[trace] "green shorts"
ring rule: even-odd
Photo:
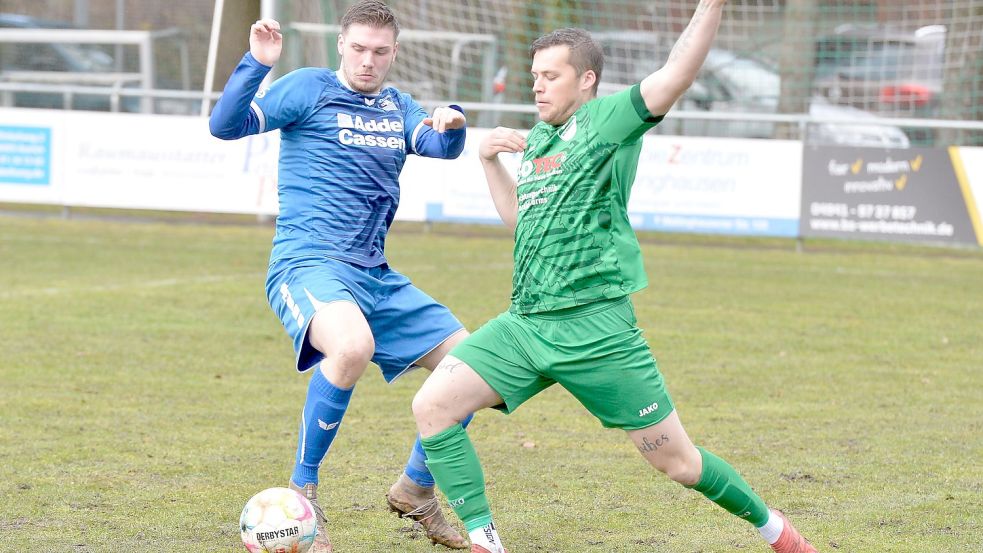
[[[452,350],[451,354],[469,365],[504,399],[504,405],[497,407],[509,414],[527,400],[557,382],[572,394],[606,427],[630,430],[644,428],[662,421],[674,408],[655,360],[638,326],[632,303],[628,296],[546,313],[520,314],[505,312],[483,326]]]

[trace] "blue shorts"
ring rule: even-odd
[[[365,316],[375,340],[375,351],[372,359],[380,368],[386,381],[390,382],[415,367],[416,362],[464,327],[450,310],[414,286],[407,277],[387,266],[366,268],[329,258],[277,261],[271,265],[266,284],[267,295],[272,308],[293,340],[297,370],[302,372],[314,367],[323,359],[323,355],[310,344],[307,335],[310,322],[318,306],[336,301],[348,301],[356,304]]]

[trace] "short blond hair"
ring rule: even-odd
[[[342,34],[346,33],[350,26],[354,24],[360,24],[370,26],[376,28],[383,28],[390,27],[394,32],[394,37],[398,37],[400,31],[398,22],[392,10],[383,2],[376,0],[363,0],[356,3],[349,8],[341,19]]]

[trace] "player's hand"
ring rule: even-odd
[[[526,141],[524,136],[517,131],[513,129],[502,127],[497,127],[482,140],[479,146],[479,157],[484,160],[491,161],[495,159],[499,153],[507,152],[510,153],[518,153],[524,151],[526,146]]]
[[[255,59],[261,63],[268,66],[273,66],[278,60],[281,54],[282,48],[282,36],[280,32],[280,25],[276,20],[270,19],[262,19],[255,22],[250,29],[250,52]]]
[[[438,133],[442,133],[448,130],[460,129],[466,126],[466,119],[464,114],[450,107],[437,107],[430,117],[424,119],[423,123],[431,127]]]

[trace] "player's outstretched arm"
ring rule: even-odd
[[[463,112],[451,107],[437,107],[431,115],[431,116],[424,119],[423,123],[432,128],[439,133],[443,133],[449,130],[463,129],[466,125],[466,118]]]
[[[479,154],[494,204],[504,224],[514,232],[516,227],[518,211],[517,184],[515,180],[508,172],[497,156],[501,153],[522,153],[527,145],[524,136],[512,129],[502,127],[498,127],[484,138],[479,147]]]
[[[694,81],[716,36],[721,19],[723,8],[728,0],[700,0],[692,19],[673,47],[664,66],[641,81],[641,94],[650,113],[656,116],[664,115]]]
[[[456,159],[463,152],[466,136],[466,117],[460,106],[437,107],[431,115],[424,117],[417,128],[413,129],[411,138],[413,150],[418,154],[425,157],[448,159]]]

